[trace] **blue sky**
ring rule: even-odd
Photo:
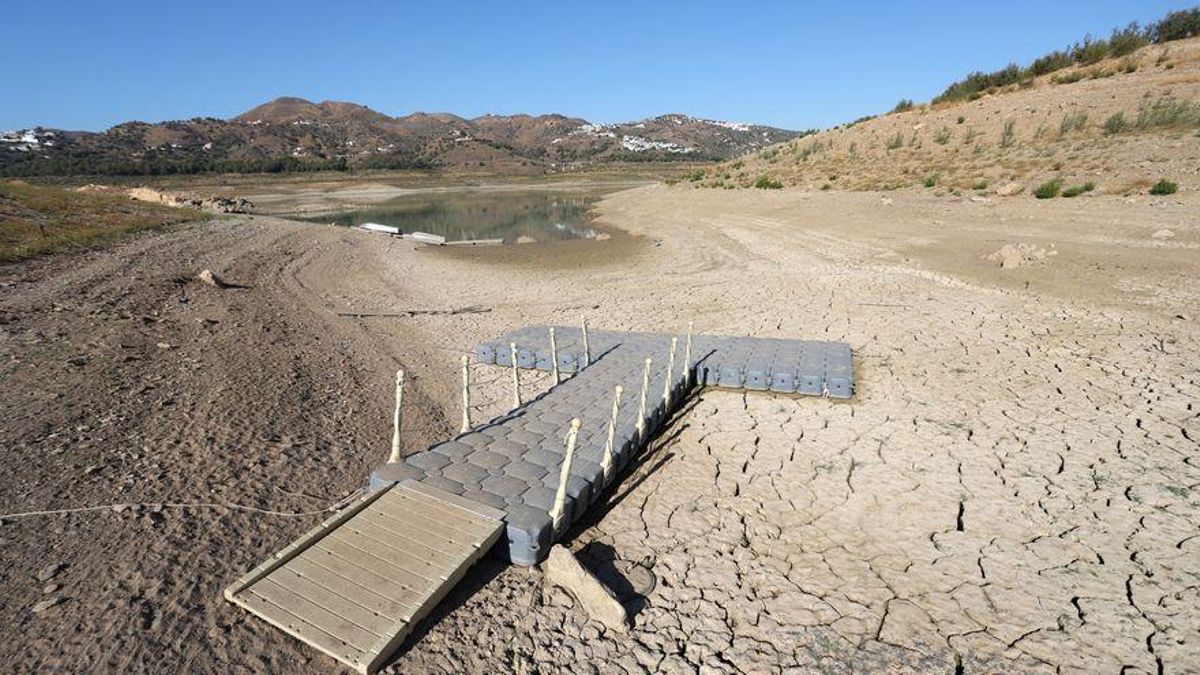
[[[32,126],[100,130],[129,119],[156,121],[202,116],[229,117],[280,95],[359,102],[394,116],[414,111],[446,111],[470,117],[486,113],[559,112],[601,122],[633,120],[669,112],[795,128],[824,127],[888,109],[900,98],[927,100],[970,70],[998,68],[1013,60],[1023,62],[1091,33],[1102,36],[1134,19],[1145,23],[1193,3],[1152,1],[922,2],[906,6],[889,2],[590,2],[307,2],[174,2],[15,0],[3,4],[0,60],[6,73],[0,86],[0,130]]]

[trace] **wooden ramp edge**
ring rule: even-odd
[[[225,598],[282,630],[365,675],[376,672],[417,623],[436,606],[479,558],[497,541],[504,528],[504,512],[420,483],[406,481],[393,483],[365,495],[259,565],[223,591]]]

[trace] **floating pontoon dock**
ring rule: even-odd
[[[568,327],[527,327],[476,347],[476,360],[513,370],[536,369],[566,377],[544,394],[491,421],[423,451],[383,465],[371,474],[370,493],[267,561],[227,589],[225,597],[364,674],[376,670],[413,627],[498,539],[497,553],[519,565],[534,565],[546,557],[551,544],[601,496],[610,482],[641,452],[661,426],[695,389],[705,386],[844,398],[854,395],[851,347],[843,343],[737,337],[685,336],[624,332],[590,332]],[[570,449],[564,449],[564,434],[571,437]]]

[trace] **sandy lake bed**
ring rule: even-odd
[[[1200,410],[1200,328],[1200,208],[1194,196],[975,199],[947,195],[691,189],[653,185],[611,194],[597,205],[599,223],[625,232],[607,241],[573,241],[490,254],[439,250],[354,230],[260,216],[235,216],[137,237],[106,249],[0,267],[0,512],[120,505],[81,513],[2,519],[0,629],[7,635],[0,656],[16,670],[333,672],[336,664],[220,599],[221,588],[323,518],[322,509],[353,493],[388,452],[392,371],[403,365],[414,377],[404,444],[415,451],[452,434],[457,425],[457,358],[476,343],[526,323],[589,323],[596,328],[715,333],[848,341],[856,350],[858,391],[851,402],[705,391],[569,540],[581,559],[616,588],[635,617],[629,635],[612,635],[577,611],[563,592],[542,590],[539,571],[483,562],[403,648],[391,667],[397,672],[602,672],[941,671],[1195,671],[1200,663]],[[504,378],[481,366],[478,419],[504,410]],[[246,287],[219,289],[193,281],[203,268]]]

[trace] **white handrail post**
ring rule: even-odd
[[[513,392],[513,410],[518,409],[521,405],[519,374],[517,360],[517,347],[515,342],[510,342],[510,352],[512,372]]]
[[[616,428],[618,421],[618,417],[623,391],[623,386],[617,385],[614,390],[614,397],[612,407],[605,448],[601,463],[605,482],[607,484],[611,480],[613,471],[613,456],[615,441]]]
[[[461,357],[462,381],[462,390],[461,394],[462,412],[462,423],[460,433],[467,433],[471,430],[470,411],[469,374],[469,358],[466,354]]]
[[[636,427],[640,444],[645,441],[647,399],[652,359],[648,356],[645,360],[639,404],[639,409],[638,418],[636,422]]]
[[[669,412],[673,383],[672,381],[676,350],[678,341],[677,337],[672,337],[669,357],[664,385],[663,397],[664,407],[664,412]]]
[[[550,515],[552,519],[553,532],[557,534],[560,530],[564,519],[566,493],[576,445],[577,437],[582,421],[575,417],[571,422],[566,441],[566,450],[561,469],[559,483],[554,502]]]
[[[581,317],[582,335],[584,354],[584,367],[589,366],[591,361],[589,338],[586,316]]]
[[[555,331],[555,327],[549,327],[549,333],[550,349],[551,355],[553,380],[555,385],[559,384],[560,380]]]
[[[693,365],[691,360],[694,322],[689,320],[685,349],[684,365],[685,371],[685,386],[690,386],[693,370]]]
[[[392,440],[391,452],[389,458],[389,463],[398,463],[401,459],[401,452],[402,448],[401,437],[402,409],[403,389],[404,385],[405,373],[403,369],[399,369],[396,374],[395,385],[395,403],[393,423],[394,429]]]

